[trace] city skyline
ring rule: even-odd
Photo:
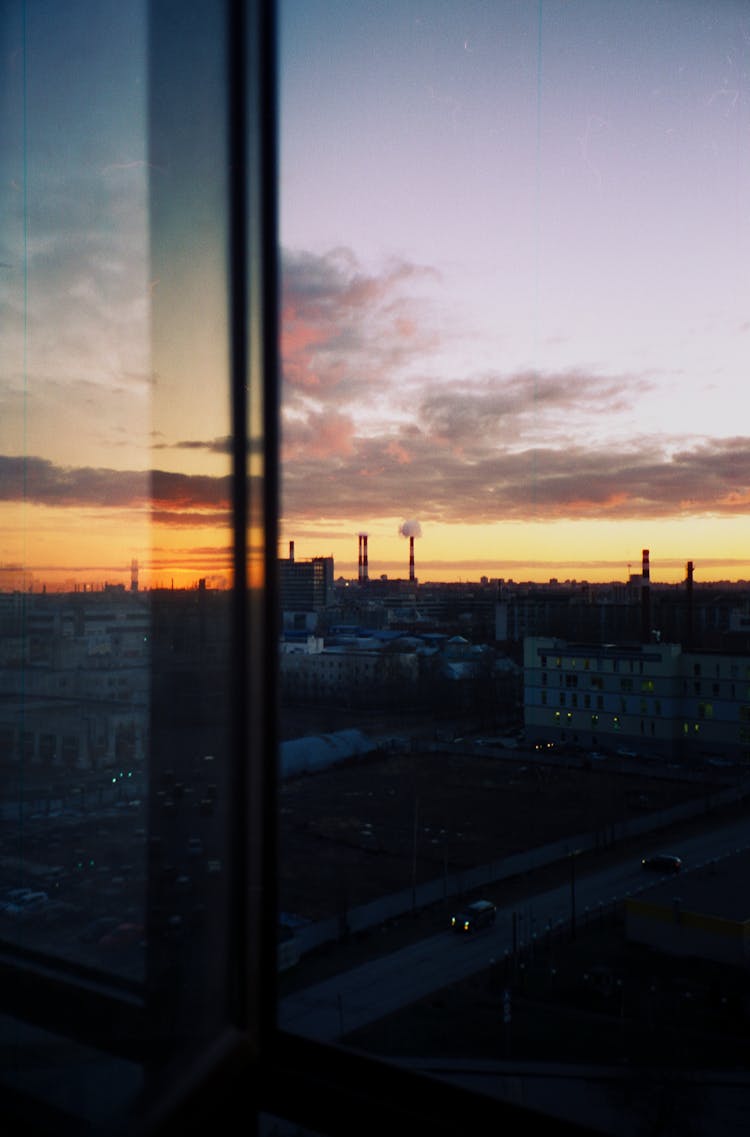
[[[666,4],[544,0],[540,3],[369,5],[283,0],[280,9],[281,514],[279,556],[293,538],[301,556],[333,555],[343,575],[356,576],[355,536],[366,528],[377,571],[405,577],[408,552],[398,526],[409,516],[423,524],[416,552],[419,579],[619,579],[649,546],[655,579],[677,582],[692,559],[698,580],[750,577],[750,444],[740,412],[750,351],[750,106],[750,16],[739,2]],[[11,223],[2,237],[0,290],[7,330],[0,395],[0,570],[15,566],[49,581],[127,580],[135,557],[144,583],[229,583],[229,401],[225,389],[222,175],[213,169],[189,187],[184,213],[156,232],[161,257],[178,256],[191,265],[195,287],[176,295],[155,265],[150,192],[191,157],[201,124],[180,140],[186,151],[162,158],[149,147],[145,16],[142,7],[106,4],[56,39],[35,12],[28,12],[23,52],[10,35],[2,88],[9,174],[1,190]]]
[[[520,588],[553,586],[560,587],[587,585],[604,589],[626,585],[630,581],[641,581],[644,555],[648,558],[648,582],[657,588],[685,585],[689,577],[693,586],[711,588],[724,587],[744,589],[750,586],[750,577],[696,574],[696,563],[691,560],[679,564],[653,558],[647,548],[624,565],[609,561],[587,562],[587,567],[595,571],[590,577],[570,574],[580,563],[549,562],[545,563],[506,562],[507,575],[500,575],[494,569],[495,562],[488,562],[484,573],[472,558],[464,564],[454,559],[443,564],[428,561],[426,573],[417,557],[405,560],[384,560],[377,556],[369,557],[363,582],[362,568],[357,559],[339,563],[329,554],[302,549],[292,540],[278,559],[306,563],[331,557],[335,582],[357,583],[366,586],[370,582],[412,583],[418,586],[502,584]],[[134,559],[126,569],[112,571],[112,566],[87,566],[74,575],[36,573],[27,566],[0,565],[0,593],[22,592],[60,594],[91,594],[107,592],[192,591],[202,588],[225,590],[230,587],[229,578],[219,579],[185,573],[176,576],[167,565],[160,574],[143,578],[139,563]]]

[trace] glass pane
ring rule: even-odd
[[[47,972],[123,1000],[129,1030],[140,1007],[137,1045],[114,1012],[105,1029],[85,999],[78,1020],[49,1024],[139,1061],[116,1063],[70,1045],[64,1048],[67,1075],[62,1095],[60,1041],[35,1004],[32,1027],[2,1022],[17,1057],[11,1083],[102,1124],[144,1089],[148,1106],[165,1084],[165,1064],[179,1049],[186,1061],[240,1016],[235,1005],[241,941],[230,941],[244,865],[236,789],[234,663],[243,634],[234,625],[233,430],[231,382],[229,69],[226,6],[81,3],[4,6],[2,147],[4,157],[2,262],[3,356],[0,470],[2,553],[0,568],[0,939],[22,965],[45,962]],[[77,1072],[96,1062],[102,1094],[87,1092]]]
[[[743,4],[586,2],[379,5],[281,0],[282,514],[281,518],[280,1023],[290,1030],[468,1079],[478,1088],[560,1113],[571,1108],[541,1077],[540,1061],[597,1067],[591,1080],[571,1069],[579,1120],[635,1128],[669,1104],[691,1116],[730,1109],[718,1074],[683,1096],[690,1069],[748,1067],[736,1014],[747,995],[740,913],[710,902],[711,859],[720,857],[730,893],[742,878],[742,864],[725,855],[743,845],[746,822],[737,807],[748,763],[747,502],[742,473],[747,447],[735,420],[748,366],[748,23]],[[601,1089],[608,1070],[622,1088],[622,1066],[639,1071],[621,1092]],[[735,939],[731,959],[718,927]],[[681,858],[649,862],[651,851]]]
[[[3,311],[2,506],[0,755],[3,807],[0,934],[5,941],[136,980],[144,978],[146,927],[146,842],[149,782],[152,543],[150,517],[150,448],[152,372],[150,359],[146,32],[145,5],[79,4],[54,13],[50,6],[6,5],[3,16],[8,67],[3,68]]]
[[[231,761],[233,720],[231,711],[233,562],[230,356],[228,71],[225,6],[207,3],[191,7],[188,19],[153,6],[150,48],[150,221],[152,352],[152,617],[153,626],[151,763],[153,792],[149,838],[149,915],[152,937],[149,953],[149,990],[158,1002],[170,991],[164,1007],[174,1037],[195,1041],[228,1022],[229,842],[235,838],[230,810],[234,773]]]

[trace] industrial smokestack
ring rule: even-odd
[[[363,534],[358,534],[358,580],[361,584],[363,576]]]
[[[693,621],[694,617],[693,596],[693,574],[694,566],[692,561],[688,561],[686,569],[687,614],[687,631],[686,636],[688,649],[692,649],[693,639]]]
[[[290,563],[294,563],[294,555],[295,549],[293,540],[290,540],[289,545],[289,559]]]
[[[369,580],[368,558],[367,545],[368,535],[365,533],[359,533],[359,565],[358,578],[360,583],[365,583]]]
[[[651,640],[651,615],[650,592],[650,574],[649,553],[649,549],[642,549],[642,556],[641,606],[641,639],[643,643],[649,643]]]
[[[410,520],[403,522],[399,529],[400,534],[409,538],[410,544],[409,567],[409,578],[412,583],[415,579],[414,564],[414,539],[422,535],[421,526],[419,520]]]

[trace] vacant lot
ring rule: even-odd
[[[482,754],[414,752],[370,757],[288,781],[282,786],[280,806],[281,878],[281,910],[311,919],[323,918],[369,900],[454,871],[499,859],[520,851],[583,832],[598,831],[605,845],[609,826],[704,795],[706,786],[633,774],[624,775],[594,766],[593,770],[542,764],[531,758],[502,759]]]

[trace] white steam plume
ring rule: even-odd
[[[421,537],[422,533],[420,522],[417,520],[406,520],[400,527],[399,531],[402,536],[409,537]]]

